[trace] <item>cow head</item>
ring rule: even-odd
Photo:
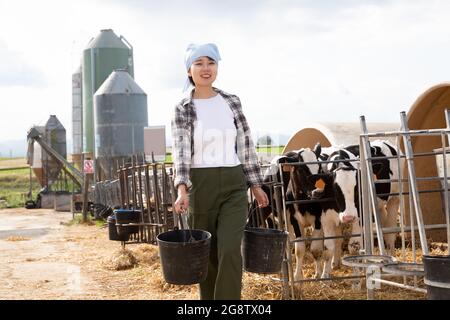
[[[350,223],[357,219],[359,215],[359,203],[358,180],[358,172],[356,169],[345,166],[340,167],[333,172],[334,182],[333,187],[337,206],[339,214],[339,219],[341,223]]]
[[[311,184],[314,184],[315,188],[312,192],[312,198],[315,199],[327,198],[334,199],[334,205],[332,206],[339,214],[339,218],[342,223],[348,223],[354,221],[358,216],[358,178],[356,169],[344,166],[338,168],[333,172],[314,175],[309,178]]]
[[[297,162],[300,164],[290,166],[290,182],[292,186],[293,192],[297,199],[300,192],[301,193],[311,196],[311,192],[315,189],[314,185],[310,183],[308,178],[313,175],[317,175],[320,171],[320,165],[318,162],[318,157],[320,154],[320,145],[316,145],[315,149],[306,148],[296,151],[297,157]]]
[[[335,210],[339,213],[339,218],[341,223],[348,223],[352,222],[359,217],[359,173],[355,168],[347,166],[340,166],[332,172],[317,175],[309,176],[310,184],[315,184],[315,188],[312,192],[312,199],[329,198],[335,198]],[[384,165],[379,163],[376,163],[372,165],[374,176],[378,176],[380,171],[385,170]]]
[[[357,157],[353,155],[349,152],[344,149],[339,149],[330,155],[330,160],[334,161],[338,161],[340,162],[336,162],[328,163],[327,168],[329,173],[330,172],[337,170],[336,169],[344,167],[357,169],[354,163],[347,160],[354,159]]]

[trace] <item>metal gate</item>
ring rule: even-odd
[[[449,109],[445,114],[447,124],[447,129],[409,130],[405,111],[400,113],[401,127],[400,131],[368,133],[364,115],[360,119],[362,133],[360,134],[362,197],[363,202],[362,211],[363,221],[364,255],[343,258],[343,264],[364,270],[366,277],[367,299],[374,299],[375,290],[382,284],[398,287],[419,292],[426,294],[426,290],[418,285],[417,277],[424,277],[423,265],[417,262],[417,253],[415,231],[419,233],[420,246],[424,255],[429,253],[426,230],[446,229],[448,244],[450,237],[450,225],[448,177],[446,154],[446,138],[450,133]],[[385,194],[391,196],[399,196],[400,202],[400,227],[383,228],[375,190],[376,183],[398,183],[400,192]],[[423,218],[420,194],[431,193],[443,193],[444,205],[445,224],[426,225]],[[397,137],[397,150],[403,144],[405,154],[392,157],[372,157],[370,151],[370,138],[391,137]],[[443,176],[417,177],[414,160],[420,157],[426,157],[442,155],[443,169]],[[372,169],[372,161],[380,159],[395,159],[399,173],[399,180],[381,180],[375,181]],[[429,152],[415,153],[413,149],[412,138],[418,136],[426,137],[437,136],[441,138],[442,152]],[[402,247],[402,261],[398,261],[392,256],[387,254],[384,242],[384,234],[400,232]],[[433,189],[427,189],[419,188],[419,181],[441,181],[443,188]],[[413,262],[407,262],[405,251],[406,233],[409,233],[413,256]],[[403,283],[382,279],[394,276],[403,276]],[[406,213],[405,204],[409,200],[409,215],[410,225],[406,227]],[[405,177],[401,164],[404,159],[407,172]],[[378,252],[374,245],[374,232],[377,238],[378,246]],[[407,277],[413,278],[413,284],[408,284]]]

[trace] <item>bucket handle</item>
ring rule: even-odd
[[[181,214],[179,219],[180,225],[181,230],[190,229],[187,221],[188,214],[186,212],[185,214]]]
[[[188,242],[194,242],[195,240],[196,239],[192,236],[192,232],[190,227],[189,226],[187,219],[189,212],[189,210],[186,210],[188,211],[184,214],[181,214],[179,218],[179,219],[181,230],[188,230],[189,232],[189,238]]]
[[[175,225],[174,230],[186,230],[190,229],[188,222],[187,223],[188,212],[184,213],[175,215]]]

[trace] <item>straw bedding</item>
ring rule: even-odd
[[[156,291],[157,299],[198,299],[198,285],[184,286],[168,285],[163,278],[157,246],[148,244],[140,244],[128,249],[116,252],[110,262],[115,270],[124,270],[131,267],[136,272],[126,275],[131,278],[138,276],[149,290]],[[296,287],[295,292],[297,299],[336,300],[350,299],[355,300],[366,300],[366,293],[364,280],[351,280],[316,282],[308,282]],[[275,280],[280,279],[281,275],[263,275],[244,272],[243,281],[242,299],[255,300],[275,300],[283,298],[282,282]],[[427,297],[423,294],[390,286],[383,285],[381,289],[375,291],[376,299],[391,299],[399,300],[422,299]],[[312,278],[314,273],[313,259],[308,255],[305,257],[304,278]],[[445,244],[431,244],[430,248],[431,254],[446,254],[448,250]],[[346,276],[353,275],[353,269],[343,266],[332,272],[332,276]],[[405,261],[413,262],[412,250],[408,247]],[[395,256],[402,260],[401,249],[396,249]],[[417,261],[421,261],[422,255],[421,251],[417,250]],[[391,279],[402,283],[402,276]],[[413,285],[413,278],[408,278],[407,284]],[[418,280],[418,286],[423,287],[423,280]]]

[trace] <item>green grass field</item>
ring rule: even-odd
[[[28,167],[28,164],[26,163],[26,159],[22,157],[10,158],[0,157],[0,170],[14,168],[23,168]]]
[[[23,195],[29,192],[29,168],[24,168],[22,169],[6,169],[0,170],[0,200],[4,200],[7,202],[2,206],[13,207],[23,207],[27,198]],[[36,178],[32,174],[32,187],[33,199],[35,199],[37,193],[40,189],[40,186]]]
[[[277,155],[281,154],[284,148],[284,146],[273,146],[271,147],[256,147],[256,151],[258,152],[265,153],[270,153],[276,155]]]

